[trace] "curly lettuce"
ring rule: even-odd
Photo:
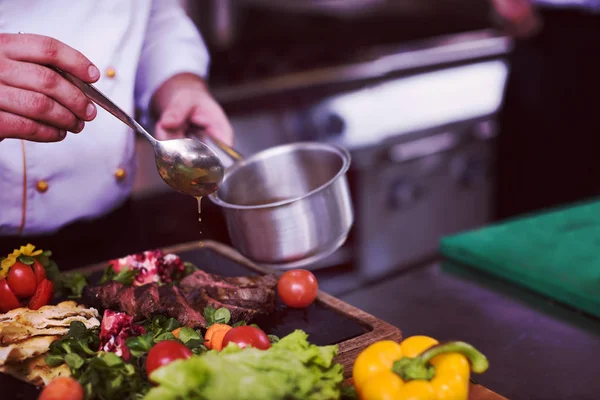
[[[147,392],[144,400],[194,400],[198,399],[225,400],[235,399],[242,400],[262,399],[267,400],[288,399],[328,400],[341,398],[341,384],[343,380],[343,367],[333,360],[337,353],[337,346],[317,346],[309,343],[305,332],[297,330],[276,342],[267,350],[260,350],[252,348],[241,349],[234,344],[230,344],[220,352],[210,351],[202,355],[176,361],[153,372],[150,378],[159,385]]]

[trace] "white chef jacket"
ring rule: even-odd
[[[100,69],[102,76],[95,86],[131,115],[137,107],[147,115],[150,99],[155,90],[166,80],[177,73],[190,72],[205,77],[208,69],[209,55],[198,31],[177,0],[0,0],[0,33],[34,33],[53,37],[80,51]],[[79,135],[68,134],[65,140],[57,143],[38,143],[6,138],[0,142],[0,236],[9,235],[50,233],[75,220],[95,218],[104,215],[124,202],[132,190],[135,168],[134,133],[121,122],[99,107],[96,120],[88,123]]]

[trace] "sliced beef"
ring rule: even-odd
[[[84,302],[89,306],[102,310],[108,309],[125,313],[133,317],[134,321],[139,321],[160,314],[177,319],[182,324],[193,328],[206,327],[206,322],[201,313],[193,309],[177,287],[167,285],[159,287],[156,283],[149,284],[138,287],[127,287],[115,281],[111,281],[95,287],[89,286],[84,289]]]
[[[264,309],[264,313],[269,313],[271,309],[270,305],[274,305],[275,295],[275,291],[263,288],[243,288],[233,289],[221,287],[207,287],[206,290],[209,296],[223,303],[230,305],[236,305],[249,308],[260,309]]]
[[[178,320],[182,325],[194,328],[206,327],[206,321],[202,315],[202,314],[195,310],[190,304],[182,295],[177,287],[169,285],[158,287],[158,291],[160,300],[160,308],[165,314]]]
[[[188,288],[207,287],[218,287],[234,289],[245,288],[262,288],[274,290],[277,284],[278,279],[275,275],[271,274],[259,276],[226,277],[207,273],[203,271],[199,270],[186,277],[180,282],[180,286],[184,289]]]
[[[209,306],[216,309],[224,307],[230,311],[231,315],[231,322],[234,323],[240,321],[251,321],[260,313],[259,310],[239,306],[231,304],[225,304],[213,298],[202,287],[188,292],[187,291],[186,298],[194,309],[203,309],[207,306]]]
[[[159,297],[158,285],[154,284],[145,284],[147,285],[139,286],[135,287],[133,291],[136,303],[138,307],[137,313],[147,319],[157,314],[157,309],[159,309],[160,302]]]
[[[117,310],[119,305],[119,297],[118,292],[124,286],[117,281],[109,281],[100,286],[85,286],[83,292],[83,302],[87,305],[101,310],[110,309]]]
[[[205,307],[209,306],[217,309],[223,307],[227,308],[231,312],[232,322],[244,321],[249,322],[259,315],[266,315],[274,312],[277,280],[275,275],[241,277],[224,277],[200,271],[196,271],[181,281],[179,287],[170,285],[158,286],[157,282],[134,287],[127,287],[115,281],[111,281],[96,287],[86,287],[84,291],[84,300],[87,305],[103,310],[108,309],[123,312],[133,317],[136,322],[160,314],[175,318],[186,327],[206,327],[206,322],[202,315]]]
[[[249,321],[261,314],[269,314],[274,311],[277,280],[275,275],[239,277],[225,277],[204,272],[200,270],[193,273],[181,281],[180,286],[184,295],[196,310],[208,306],[215,308],[225,307],[230,310],[233,323],[241,320]]]

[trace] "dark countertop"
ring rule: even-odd
[[[443,340],[460,339],[471,343],[487,355],[491,366],[485,374],[473,377],[476,381],[510,399],[561,400],[597,399],[600,392],[600,380],[595,362],[600,356],[600,320],[586,315],[497,280],[474,274],[449,264],[436,263],[414,268],[384,282],[343,295],[342,299],[400,328],[404,337],[422,333]]]
[[[470,342],[486,354],[492,366],[484,375],[474,377],[478,382],[511,399],[574,399],[581,400],[597,398],[600,388],[595,361],[600,358],[600,320],[582,314],[510,285],[448,265],[430,263],[414,267],[370,286],[334,291],[344,300],[400,328],[405,336],[424,334],[443,340],[458,339]],[[12,240],[0,237],[0,253],[7,253],[15,246],[29,242],[44,249],[51,249],[60,269],[70,269],[148,249],[204,239],[230,243],[220,210],[207,199],[203,204],[203,221],[199,225],[195,199],[172,192],[133,201],[114,214],[96,222],[82,224],[57,236]],[[355,279],[343,268],[316,272],[323,289],[328,290],[343,286],[339,283]]]

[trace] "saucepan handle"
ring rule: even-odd
[[[192,130],[188,132],[188,136],[192,135],[198,137],[201,141],[209,146],[215,146],[219,148],[224,154],[231,158],[234,162],[243,161],[244,157],[241,153],[233,148],[222,141],[208,134],[204,129],[200,128],[192,128]]]

